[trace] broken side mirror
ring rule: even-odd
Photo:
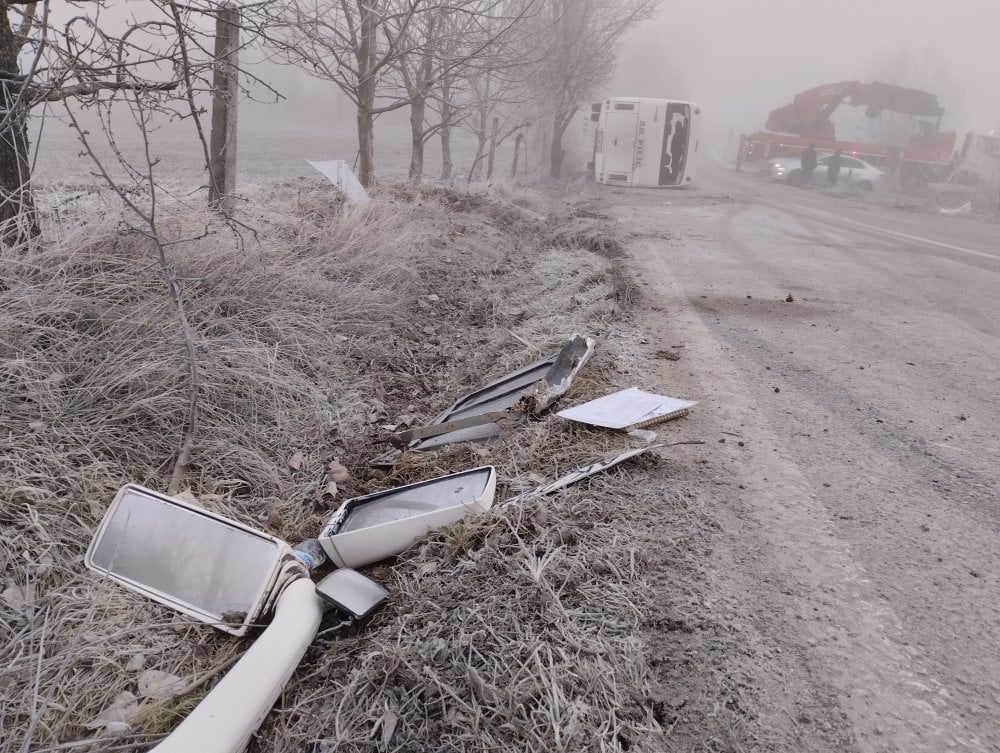
[[[85,556],[85,565],[130,589],[233,635],[242,636],[256,623],[267,609],[276,591],[287,580],[281,576],[295,559],[292,550],[285,542],[223,517],[137,485],[129,485],[120,490],[104,518]]]
[[[401,553],[430,530],[458,522],[467,515],[488,511],[494,503],[497,477],[494,466],[482,467],[443,476],[348,500],[333,514],[318,539],[330,560],[338,566],[350,568],[364,566]]]
[[[320,581],[315,587],[319,596],[342,612],[357,620],[366,619],[381,607],[389,597],[388,591],[378,584],[353,569],[342,568],[335,570]]]

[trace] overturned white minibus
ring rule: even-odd
[[[701,106],[691,102],[648,98],[610,98],[601,103],[593,103],[591,118],[597,125],[594,144],[593,161],[594,178],[598,183],[636,187],[677,187],[689,185],[696,175],[700,133]]]

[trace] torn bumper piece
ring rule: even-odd
[[[426,426],[401,432],[395,436],[393,444],[411,449],[428,450],[448,444],[483,440],[501,435],[505,422],[513,422],[529,414],[537,414],[546,409],[569,389],[575,376],[593,354],[596,344],[593,338],[576,334],[554,355],[530,364],[463,396]],[[389,459],[384,456],[376,461],[384,462]]]

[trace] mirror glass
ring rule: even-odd
[[[122,490],[109,510],[87,555],[87,565],[162,602],[207,621],[238,626],[256,616],[280,560],[282,549],[279,541],[234,522],[142,488],[131,486]]]
[[[342,568],[332,572],[317,584],[317,593],[323,598],[347,613],[357,618],[366,617],[388,599],[388,592],[381,585],[352,569]]]

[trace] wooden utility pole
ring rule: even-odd
[[[491,179],[493,174],[497,136],[499,124],[499,118],[494,117],[492,123],[489,155],[487,173],[487,180]]]
[[[239,91],[238,64],[240,13],[236,6],[227,4],[219,7],[216,13],[215,62],[213,81],[213,95],[209,177],[209,207],[229,216],[233,209],[232,201],[236,186],[237,140],[237,115]]]

